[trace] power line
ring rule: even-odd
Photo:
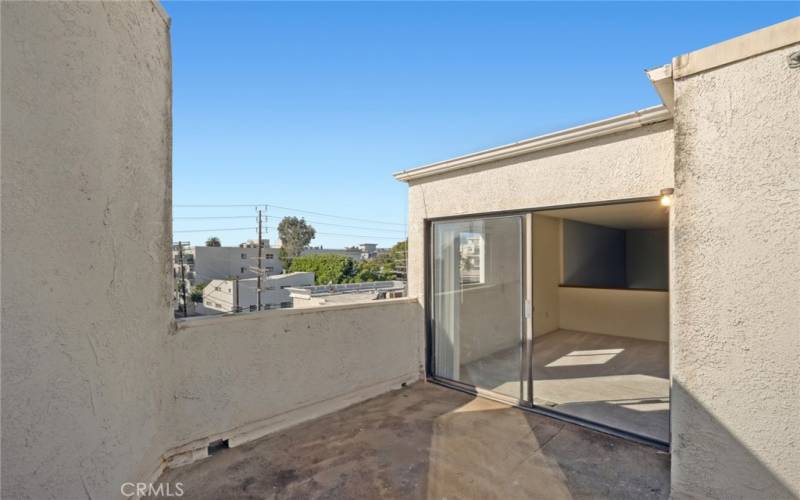
[[[305,221],[311,224],[332,226],[345,228],[358,229],[386,232],[392,232],[405,234],[405,229],[383,228],[341,224],[326,222],[307,220]],[[174,220],[181,219],[185,219],[202,220],[206,219],[210,220],[215,219],[248,219],[253,216],[210,216],[206,217],[200,216],[193,216],[191,217],[173,217]],[[282,219],[282,216],[269,216],[265,215],[264,220],[275,219]]]
[[[371,223],[390,225],[405,226],[405,224],[393,222],[380,221],[335,215],[293,208],[279,206],[270,204],[267,206],[274,208],[280,209],[285,211],[289,211],[323,216],[350,220]]]
[[[393,232],[400,233],[404,234],[406,232],[402,229],[378,228],[372,227],[349,225],[326,222],[307,220],[307,222],[311,224],[332,226],[345,228],[358,229],[386,232]],[[268,216],[267,219],[282,219],[282,217],[274,216]]]
[[[340,233],[320,232],[316,232],[316,234],[330,236],[353,237],[364,238],[383,239],[402,240],[403,238],[397,236],[375,235],[368,235],[350,234]],[[216,228],[202,229],[180,230],[172,231],[175,233],[183,233],[206,232],[212,233],[215,232],[232,231],[257,230],[257,227],[244,227],[242,228]],[[268,229],[276,230],[276,227],[268,227],[264,226]]]
[[[219,208],[242,207],[251,207],[262,206],[276,208],[285,211],[310,214],[333,218],[385,225],[405,226],[405,224],[401,223],[351,217],[327,213],[306,210],[263,203],[258,203],[254,204],[190,204],[186,205],[178,204],[172,206],[179,208]]]
[[[253,227],[228,228],[201,229],[183,230],[173,230],[173,233],[182,233],[203,232],[211,232],[234,231],[251,230],[255,231],[257,229],[254,225]]]
[[[197,219],[195,220],[204,219],[249,219],[254,216],[180,216],[178,217],[173,217],[173,220],[180,219]]]

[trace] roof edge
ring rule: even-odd
[[[672,62],[673,78],[677,79],[685,77],[771,51],[800,42],[800,15],[788,20],[685,54],[675,57]]]
[[[664,105],[659,105],[570,128],[565,129],[502,146],[481,151],[434,163],[394,173],[395,179],[406,182],[443,173],[466,168],[546,149],[557,147],[636,128],[671,119],[672,115]]]

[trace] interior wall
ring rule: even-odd
[[[667,342],[669,338],[669,292],[616,289],[560,287],[558,291],[560,328],[564,329]]]
[[[563,283],[584,286],[613,287],[626,287],[625,231],[608,227],[585,223],[567,219],[562,219]]]
[[[662,229],[634,229],[626,230],[625,239],[626,280],[628,288],[643,288],[667,290],[669,286],[669,235],[667,227]]]
[[[560,324],[559,315],[559,300],[558,287],[561,278],[560,267],[560,220],[555,218],[534,214],[533,219],[533,304],[534,308],[533,323],[533,335],[538,336],[557,330]]]
[[[147,2],[2,2],[2,197],[2,497],[20,499],[119,498],[122,482],[148,480],[157,470],[163,450],[166,410],[170,404],[163,369],[164,345],[172,323],[171,194],[171,63],[168,18],[156,3]]]
[[[795,44],[675,80],[676,126],[676,189],[673,210],[674,253],[672,285],[673,305],[672,493],[674,497],[787,499],[800,497],[800,362],[800,195],[800,70],[789,65],[790,55],[800,50],[800,17],[782,24],[795,32]],[[735,54],[737,47],[752,46],[755,34],[703,50],[714,54]],[[693,61],[709,60],[691,55]]]
[[[485,248],[486,282],[482,284],[465,285],[462,290],[462,301],[460,309],[459,344],[461,365],[502,350],[518,345],[521,339],[521,303],[522,299],[521,238],[520,234],[521,224],[516,217],[489,219],[485,222]]]

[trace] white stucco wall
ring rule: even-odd
[[[672,291],[673,382],[672,427],[673,438],[672,493],[677,498],[795,498],[800,496],[800,281],[800,69],[788,68],[788,56],[800,47],[795,45],[679,79],[675,84],[676,197],[673,210],[674,252]]]
[[[180,322],[177,333],[170,338],[172,398],[175,402],[171,419],[169,444],[177,448],[168,453],[170,460],[177,463],[202,456],[210,440],[231,439],[231,447],[254,437],[348,405],[418,379],[421,360],[418,358],[422,312],[415,300],[406,298],[301,310],[285,309],[220,318],[195,318]],[[188,456],[174,456],[185,450]]]
[[[160,7],[148,2],[2,2],[2,498],[23,499],[119,498],[121,482],[141,480],[153,473],[162,451],[162,421],[167,403],[160,360],[171,319],[171,184],[171,104],[169,24]]]

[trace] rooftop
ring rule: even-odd
[[[421,382],[231,449],[225,449],[204,460],[165,472],[160,482],[182,482],[188,498],[215,500],[221,498],[526,498],[558,499],[567,498],[661,499],[669,496],[669,454],[505,405]]]

